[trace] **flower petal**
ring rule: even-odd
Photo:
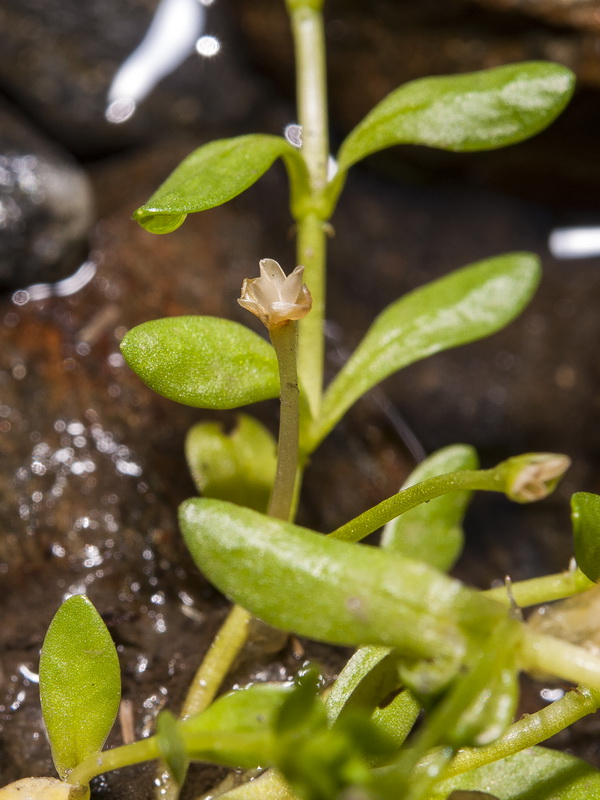
[[[261,276],[261,278],[268,281],[278,288],[280,288],[284,283],[286,279],[285,273],[277,261],[267,258],[259,261]]]

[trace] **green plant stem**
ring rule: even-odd
[[[512,600],[520,607],[525,607],[554,601],[572,596],[592,588],[595,584],[586,577],[579,569],[564,572],[512,583],[507,586],[501,586],[481,593],[486,596],[503,603],[510,605]]]
[[[301,200],[301,210],[296,219],[298,232],[297,249],[298,262],[305,267],[304,279],[313,297],[313,310],[300,324],[299,337],[299,363],[298,368],[300,384],[312,416],[318,417],[322,395],[324,352],[323,328],[325,299],[325,265],[326,261],[325,226],[327,213],[324,209],[323,196],[327,185],[329,156],[324,25],[322,13],[322,0],[286,0],[295,48],[297,85],[298,121],[302,129],[302,151],[309,177],[309,196]]]
[[[304,280],[311,293],[313,303],[311,311],[299,324],[298,371],[303,397],[306,401],[302,417],[303,449],[308,449],[308,431],[311,420],[319,417],[323,390],[325,293],[326,235],[323,221],[312,212],[297,221],[297,261],[305,267]]]
[[[577,684],[581,683],[600,692],[600,658],[589,650],[566,641],[555,637],[537,633],[527,628],[519,648],[519,666],[526,671],[536,674],[548,674]]]
[[[208,651],[195,675],[187,695],[180,714],[180,718],[184,719],[204,711],[214,699],[221,684],[235,659],[246,641],[248,625],[252,617],[250,613],[238,605],[234,605],[212,642]]]
[[[457,753],[444,773],[444,779],[452,777],[514,754],[529,747],[539,744],[572,724],[584,716],[595,712],[600,706],[600,692],[581,686],[569,692],[561,699],[533,714],[525,716],[510,727],[502,737],[492,744],[478,748],[466,748]],[[419,767],[426,768],[426,759]]]
[[[87,785],[92,778],[105,772],[158,758],[159,756],[158,740],[156,736],[143,739],[130,744],[104,751],[88,757],[73,770],[68,777],[69,783]]]
[[[431,478],[400,491],[337,529],[328,535],[349,542],[357,542],[375,531],[396,517],[418,505],[450,492],[479,490],[498,491],[503,492],[505,488],[505,481],[499,469],[489,470],[466,470]]]
[[[269,503],[268,514],[279,519],[289,520],[295,505],[296,487],[299,469],[299,395],[297,367],[297,327],[295,322],[290,321],[270,328],[269,334],[278,360],[280,383],[280,415],[276,475]]]

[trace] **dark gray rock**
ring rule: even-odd
[[[0,104],[0,289],[23,287],[33,283],[56,281],[72,273],[86,257],[90,231],[94,218],[92,191],[87,175],[70,157],[37,133],[4,104]]]
[[[211,59],[191,56],[172,74],[161,82],[130,120],[120,125],[109,124],[105,118],[108,89],[120,65],[140,43],[151,21],[159,0],[102,1],[81,3],[77,0],[6,0],[0,6],[0,88],[58,141],[78,156],[89,158],[154,138],[176,128],[204,128],[208,125],[226,121],[231,124],[243,117],[256,99],[256,83],[240,65],[238,41],[219,4],[209,10],[207,31],[225,40],[224,55]]]

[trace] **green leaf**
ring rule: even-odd
[[[56,768],[61,778],[66,778],[69,772],[87,757],[101,750],[116,717],[120,700],[120,671],[116,650],[106,626],[88,598],[82,595],[75,595],[65,601],[54,616],[43,643],[40,661],[40,690],[42,710]]]
[[[514,253],[491,258],[463,268],[411,292],[389,306],[378,316],[359,345],[326,391],[321,418],[316,422],[313,434],[313,446],[319,443],[355,401],[385,378],[406,366],[441,351],[485,337],[501,329],[520,313],[532,297],[540,278],[539,259],[530,253]]]
[[[214,422],[203,422],[192,427],[187,435],[185,445],[186,458],[196,486],[202,496],[225,500],[260,511],[266,511],[276,472],[276,444],[269,431],[249,415],[239,414],[235,429],[229,433],[224,432],[222,425]]]
[[[253,685],[227,694],[217,700],[204,712],[180,722],[178,728],[190,759],[211,762],[233,767],[249,769],[272,764],[276,748],[275,724],[280,710],[289,697],[293,687],[289,684],[266,684]]]
[[[393,650],[387,647],[367,646],[359,649],[345,665],[332,687],[325,700],[328,718],[331,723],[357,708],[367,710],[377,730],[385,734],[399,748],[413,727],[421,708],[409,691],[400,691],[401,683],[398,673],[397,659]]]
[[[279,392],[279,381],[276,357],[271,344],[244,326],[221,318],[197,316],[181,316],[146,322],[130,330],[122,340],[121,350],[125,359],[134,372],[153,390],[167,398],[189,406],[214,409],[229,409],[277,396]]]
[[[238,506],[211,499],[191,499],[181,505],[179,519],[185,541],[197,565],[221,591],[260,618],[276,627],[330,643],[350,645],[383,644],[394,646],[414,657],[446,657],[456,660],[463,653],[465,629],[479,631],[505,612],[500,604],[491,603],[461,584],[425,564],[371,547],[343,542]]]
[[[133,218],[148,231],[155,233],[167,233],[179,227],[189,213],[204,211],[222,204],[237,196],[254,184],[270,167],[277,158],[283,156],[291,163],[301,159],[299,153],[282,137],[259,134],[252,134],[229,139],[213,141],[196,150],[182,162],[152,196],[147,203],[135,211]]]
[[[171,774],[180,787],[183,783],[187,772],[188,760],[184,739],[180,731],[178,721],[170,711],[164,711],[158,714],[156,725],[156,733],[161,757],[167,766]]]
[[[600,796],[600,772],[585,762],[570,755],[540,747],[533,747],[506,758],[478,768],[438,784],[433,800],[445,800],[451,790],[466,790],[487,792],[502,800],[597,800]]]
[[[340,170],[346,170],[353,164],[372,153],[397,144],[417,144],[455,151],[474,151],[495,149],[519,142],[541,131],[559,115],[568,103],[574,88],[574,76],[566,67],[546,62],[527,62],[461,75],[423,78],[403,85],[381,101],[349,135],[341,146],[338,159]]]
[[[600,579],[600,496],[590,493],[580,492],[573,495],[571,499],[572,521],[573,526],[575,557],[580,570],[591,580],[595,582]]]
[[[409,510],[386,525],[382,535],[381,546],[415,559],[421,560],[443,571],[447,571],[453,566],[463,547],[464,536],[461,523],[472,493],[462,491],[449,493]],[[411,473],[403,488],[409,487],[432,477],[464,470],[474,470],[478,468],[478,457],[473,447],[458,444],[444,448],[431,455]]]

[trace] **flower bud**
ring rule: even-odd
[[[297,266],[290,275],[286,276],[279,264],[272,259],[261,259],[260,264],[260,277],[253,279],[245,279],[242,286],[241,296],[238,300],[239,304],[257,316],[268,329],[283,324],[289,321],[301,319],[309,312],[312,306],[312,300],[309,290],[302,282],[304,266]]]
[[[506,478],[506,493],[511,500],[523,503],[536,501],[544,498],[552,492],[562,476],[571,464],[570,460],[566,455],[549,453],[535,453],[514,457],[505,462]]]

